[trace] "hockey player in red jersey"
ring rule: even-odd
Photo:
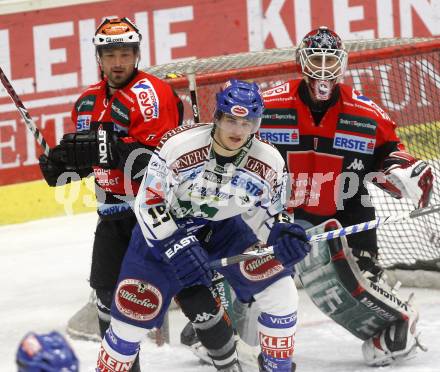
[[[345,226],[375,219],[375,212],[369,201],[368,193],[364,182],[371,181],[396,198],[406,197],[411,199],[416,207],[425,207],[429,201],[433,183],[431,168],[426,162],[415,158],[406,152],[395,131],[396,125],[378,105],[351,87],[341,83],[347,64],[347,53],[339,36],[325,26],[307,33],[297,50],[297,62],[301,65],[302,78],[292,80],[263,92],[265,107],[260,136],[274,144],[285,158],[292,181],[292,193],[290,205],[295,210],[295,220],[302,219],[313,225],[318,225],[333,217]],[[383,294],[394,296],[384,282],[383,270],[377,264],[378,250],[375,230],[348,236],[348,243],[359,270],[370,283],[377,283],[380,288],[371,289],[371,296],[377,299],[377,306],[392,314],[388,319],[398,319],[384,329],[373,329],[374,336],[364,335],[363,351],[366,362],[371,365],[383,365],[411,356],[416,349],[417,341],[414,333],[417,313],[412,306],[385,306]],[[356,334],[348,325],[347,319],[339,323]],[[395,303],[406,303],[399,300]]]
[[[182,122],[183,108],[182,103],[169,85],[156,77],[138,70],[141,35],[136,26],[127,18],[106,18],[98,27],[93,38],[93,42],[96,49],[96,59],[101,71],[101,81],[87,88],[74,105],[71,116],[77,132],[65,134],[59,145],[51,150],[49,157],[43,155],[39,158],[41,170],[49,186],[55,186],[66,182],[67,177],[59,178],[64,172],[74,172],[82,178],[91,175],[95,177],[99,219],[94,238],[90,284],[96,291],[100,330],[103,336],[109,324],[111,300],[114,291],[122,260],[126,251],[136,219],[130,204],[137,192],[144,169],[148,165],[152,152],[164,133],[178,126]],[[139,367],[136,362],[131,371],[138,371]]]

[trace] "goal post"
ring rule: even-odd
[[[440,201],[439,191],[440,173],[440,38],[410,38],[398,39],[385,39],[350,41],[344,44],[349,53],[347,71],[343,82],[351,85],[376,103],[387,112],[398,125],[397,132],[409,151],[416,156],[428,161],[433,168],[437,181],[434,188],[432,203],[437,205]],[[263,90],[299,76],[299,67],[295,62],[295,48],[282,48],[186,61],[151,67],[146,71],[162,78],[171,72],[184,75],[189,71],[195,71],[199,109],[202,123],[211,121],[215,103],[215,94],[227,79],[236,78],[256,81]],[[440,271],[440,215],[434,214],[411,222],[384,227],[378,230],[378,242],[380,250],[380,263],[386,268],[397,266],[404,268],[418,268]],[[373,186],[369,190],[378,215],[388,215],[414,209],[409,201],[394,199]],[[185,103],[185,123],[192,123],[192,116],[186,78],[182,77],[170,81]]]

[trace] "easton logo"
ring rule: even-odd
[[[106,135],[106,131],[102,129],[98,129],[97,134],[98,142],[99,160],[100,164],[108,164],[107,146]]]
[[[121,281],[116,291],[115,302],[118,311],[129,318],[139,321],[147,321],[157,316],[161,309],[163,301],[162,299],[162,295],[159,289],[149,283],[136,279],[126,279]]]
[[[197,242],[197,238],[195,236],[191,235],[190,236],[182,238],[181,240],[173,245],[173,247],[166,250],[165,253],[168,258],[172,258],[178,251],[184,248],[193,242]]]
[[[237,105],[233,105],[231,109],[231,113],[235,116],[242,117],[246,117],[249,113],[248,109],[242,106]]]

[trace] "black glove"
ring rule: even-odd
[[[98,129],[98,131],[84,131],[76,133],[69,133],[64,135],[59,145],[63,151],[60,161],[66,164],[66,169],[73,170],[88,168],[92,166],[99,166],[105,168],[116,168],[119,162],[119,155],[116,148],[117,136],[113,133]]]
[[[65,170],[64,164],[53,160],[51,156],[47,157],[46,155],[42,154],[39,158],[39,165],[44,178],[49,186],[53,187],[57,185],[57,181],[59,177]]]

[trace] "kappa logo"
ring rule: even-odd
[[[364,169],[364,165],[363,164],[362,159],[356,159],[358,158],[354,159],[352,163],[346,168],[349,169],[358,170],[362,170]]]
[[[208,313],[204,312],[201,314],[197,314],[194,321],[196,323],[203,323],[208,321],[213,318],[215,318],[215,315]]]

